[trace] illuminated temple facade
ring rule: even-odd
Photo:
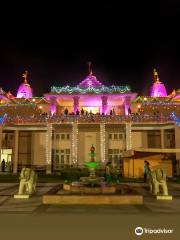
[[[154,69],[154,82],[149,96],[140,96],[136,93],[132,92],[130,86],[104,86],[89,69],[89,73],[87,77],[76,86],[52,86],[49,93],[45,93],[43,97],[33,97],[33,92],[28,80],[28,71],[23,74],[24,81],[19,88],[16,97],[10,92],[6,93],[1,87],[0,92],[0,136],[1,162],[5,159],[6,165],[6,171],[15,173],[20,170],[23,166],[30,166],[38,170],[45,171],[50,174],[58,171],[62,168],[79,167],[84,167],[84,162],[89,160],[89,152],[93,143],[96,153],[96,160],[102,161],[102,169],[108,161],[119,168],[121,175],[127,177],[143,177],[143,172],[144,160],[148,160],[152,169],[158,166],[164,168],[169,176],[180,174],[180,122],[179,118],[180,114],[180,90],[175,90],[168,95],[164,84],[159,81],[158,73]]]

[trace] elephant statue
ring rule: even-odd
[[[18,193],[19,195],[26,194],[30,195],[34,193],[36,189],[37,176],[37,172],[36,174],[35,171],[29,168],[23,167],[25,168],[22,168],[20,176],[20,180],[19,189]]]
[[[162,192],[161,196],[168,196],[168,191],[166,179],[166,174],[164,170],[160,168],[157,169],[149,172],[149,175],[150,179],[149,177],[150,182],[149,180],[150,186],[150,190],[152,193],[152,194],[156,196],[159,195],[160,192]]]

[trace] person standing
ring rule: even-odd
[[[144,182],[148,181],[147,180],[147,179],[149,172],[149,165],[147,161],[145,159],[144,164]]]
[[[2,172],[5,172],[5,160],[3,159],[1,163],[1,168]]]

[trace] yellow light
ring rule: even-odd
[[[39,109],[42,109],[42,106],[39,106]]]
[[[147,99],[148,98],[144,97],[144,101],[147,101]]]

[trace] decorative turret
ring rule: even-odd
[[[86,88],[90,87],[97,88],[102,86],[102,83],[98,81],[95,75],[93,75],[93,72],[91,66],[91,62],[88,62],[88,70],[89,74],[79,85],[80,88]]]
[[[167,97],[167,92],[165,86],[162,82],[160,82],[158,73],[156,69],[154,69],[154,83],[152,87],[150,96],[153,97]]]
[[[22,76],[24,78],[24,82],[19,86],[17,94],[17,98],[31,98],[33,97],[32,93],[32,89],[28,82],[27,77],[28,79],[28,71],[25,71]]]

